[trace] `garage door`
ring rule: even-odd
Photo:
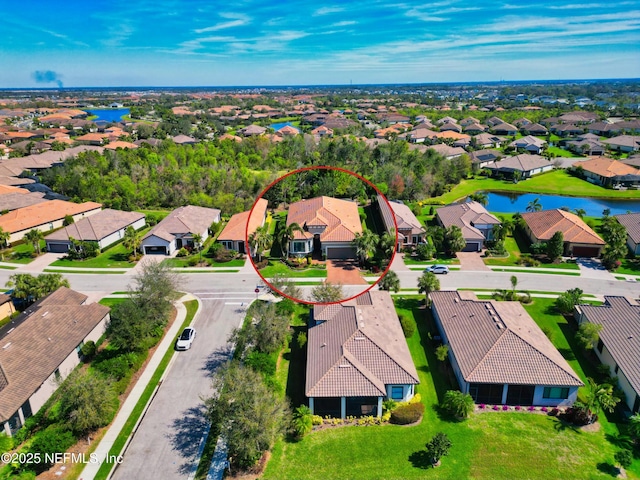
[[[144,248],[145,254],[157,254],[166,255],[166,248],[162,246],[145,246]]]
[[[336,247],[332,248],[330,246],[327,250],[327,259],[350,259],[356,257],[354,249],[350,247]]]
[[[461,251],[466,252],[475,252],[480,251],[480,244],[477,242],[467,242],[463,250]]]
[[[65,243],[51,243],[47,242],[47,251],[53,253],[66,253],[69,249],[69,245]]]
[[[577,246],[573,248],[573,255],[579,257],[594,257],[598,256],[599,252],[599,249],[595,247],[577,247]]]

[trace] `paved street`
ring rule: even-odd
[[[253,296],[253,292],[228,291],[224,292],[196,292],[202,307],[195,320],[194,325],[198,333],[190,350],[177,353],[165,379],[126,451],[123,462],[116,470],[112,478],[118,480],[122,479],[153,480],[164,478],[188,478],[190,474],[195,473],[200,453],[199,448],[208,430],[208,426],[204,420],[202,397],[211,395],[210,376],[217,366],[228,358],[229,350],[227,339],[232,329],[238,326],[242,320],[247,306]]]

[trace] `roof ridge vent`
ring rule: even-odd
[[[9,342],[2,347],[3,349],[7,349],[11,344],[11,342]]]

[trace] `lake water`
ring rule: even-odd
[[[130,108],[114,108],[112,109],[98,109],[86,110],[91,115],[98,115],[93,121],[117,122],[120,121],[122,116],[130,114]]]
[[[275,132],[276,131],[284,127],[285,126],[291,126],[299,130],[299,128],[295,126],[290,122],[282,122],[280,123],[275,123],[270,125],[270,128],[273,128]]]
[[[626,213],[629,211],[636,212],[640,212],[640,200],[618,200],[574,197],[551,195],[533,194],[529,193],[523,194],[499,192],[488,192],[488,198],[489,202],[486,208],[491,212],[508,213],[518,212],[522,213],[526,212],[526,206],[537,197],[544,210],[568,207],[571,211],[580,208],[585,210],[587,216],[593,216],[597,217],[601,216],[604,209],[610,209],[612,215]]]

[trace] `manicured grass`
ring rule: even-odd
[[[290,269],[283,263],[277,260],[270,260],[268,266],[260,270],[261,275],[266,278],[271,278],[277,274],[282,274],[288,277],[313,277],[326,278],[327,274],[326,269],[309,268],[304,270],[299,271]]]
[[[429,339],[428,334],[437,334],[431,316],[419,308],[417,299],[398,299],[398,312],[413,315],[418,324],[418,332],[407,342],[421,382],[417,390],[426,406],[424,417],[419,425],[410,427],[389,425],[379,426],[330,428],[312,433],[299,442],[277,441],[262,479],[316,479],[329,478],[388,479],[507,479],[610,478],[609,473],[616,447],[608,441],[606,435],[617,436],[617,426],[605,422],[601,431],[593,433],[581,432],[565,426],[556,418],[538,414],[491,412],[476,414],[464,422],[452,422],[439,415],[436,407],[438,400],[451,386],[434,356],[436,344]],[[442,466],[432,470],[420,454],[429,438],[439,431],[446,432],[453,444],[449,456],[442,458]],[[629,471],[630,477],[640,474],[640,460],[636,459]]]
[[[8,263],[27,264],[33,261],[36,257],[32,256],[34,249],[30,243],[21,243],[3,251],[4,260],[3,261]],[[40,241],[41,252],[46,252],[46,244],[44,240]]]
[[[457,291],[464,291],[487,292],[492,292],[496,289],[478,288],[458,288]],[[564,291],[560,292],[549,291],[530,290],[526,290],[532,294],[541,294],[558,295],[565,292]],[[591,294],[587,294],[582,296],[584,298],[595,297]],[[522,293],[522,291],[519,292]]]
[[[435,264],[456,265],[461,264],[457,257],[446,257],[438,254],[435,259],[426,261],[410,258],[407,254],[403,259],[404,263],[408,266],[413,265],[426,265]]]
[[[115,441],[109,453],[109,458],[113,458],[120,454],[136,423],[140,417],[145,406],[151,397],[175,352],[173,348],[169,348],[162,359],[140,398]],[[178,331],[180,332],[191,323],[198,309],[198,304],[197,300],[183,302],[187,310],[186,318]],[[113,463],[104,462],[95,477],[96,480],[105,480],[108,476],[113,466]]]
[[[496,272],[519,273],[549,274],[556,275],[580,276],[580,272],[563,272],[552,269],[554,268],[545,269],[545,271],[529,269],[524,268],[520,269],[513,269],[493,268],[492,271]]]
[[[548,147],[546,152],[553,153],[558,157],[577,158],[584,158],[569,151],[562,148],[553,146],[554,147]]]
[[[5,265],[0,265],[0,269],[10,270],[14,270],[18,268],[18,267],[7,266]]]
[[[172,268],[179,268],[190,267],[189,262],[192,258],[199,258],[198,254],[188,256],[184,257],[178,257],[165,259],[162,263],[167,265]],[[202,260],[208,264],[205,266],[218,267],[242,267],[245,263],[245,259],[234,259],[227,262],[216,262],[212,259],[206,257],[203,253]]]
[[[121,242],[93,258],[85,260],[72,260],[62,259],[54,262],[49,266],[54,267],[65,267],[88,268],[133,268],[136,263],[128,261],[132,251],[124,247]]]
[[[634,258],[630,259],[626,258],[621,260],[621,266],[613,272],[613,273],[632,275],[640,275],[640,258]]]
[[[520,258],[521,254],[520,248],[519,248],[515,238],[511,236],[507,236],[504,241],[505,247],[508,253],[508,257],[488,257],[482,259],[486,265],[516,265],[517,260]]]
[[[534,193],[584,197],[613,198],[625,199],[640,198],[640,190],[631,190],[621,191],[603,188],[572,176],[563,170],[555,170],[550,172],[538,175],[515,184],[511,181],[496,180],[491,178],[476,178],[469,180],[463,180],[449,192],[441,196],[428,199],[429,203],[448,204],[465,197],[477,191],[506,191],[526,193]]]
[[[116,305],[124,302],[128,299],[126,298],[111,298],[105,297],[107,298],[103,298],[98,302],[101,304],[109,307],[112,308]]]

